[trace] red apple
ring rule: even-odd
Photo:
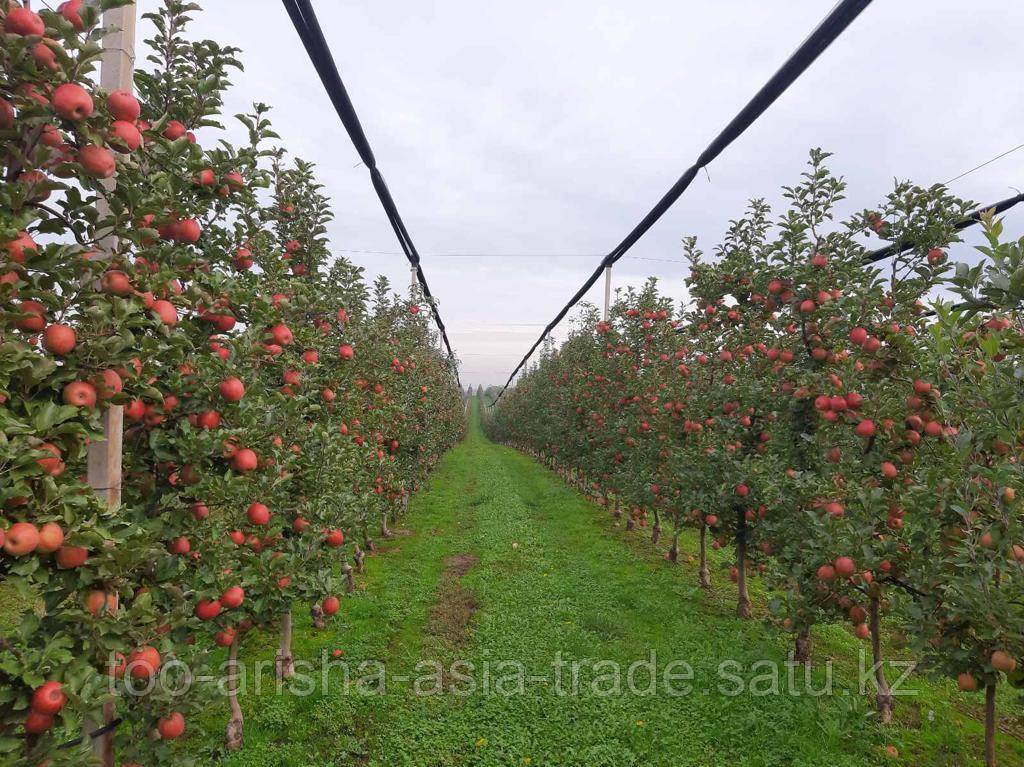
[[[88,549],[83,547],[71,546],[62,546],[56,553],[55,558],[59,568],[64,569],[73,569],[84,565],[88,558],[89,554]]]
[[[180,121],[174,120],[170,120],[166,125],[162,135],[166,138],[173,141],[184,137],[187,133],[187,129]]]
[[[65,403],[77,407],[94,408],[97,400],[96,390],[91,384],[81,381],[76,381],[70,383],[65,386],[62,392],[62,398]]]
[[[247,510],[247,517],[250,523],[256,525],[265,525],[269,523],[270,517],[269,509],[263,504],[258,502],[253,502]]]
[[[178,321],[178,316],[177,311],[173,305],[168,300],[155,300],[151,308],[163,324],[169,326],[175,326]]]
[[[123,382],[118,372],[111,369],[106,369],[95,375],[91,379],[100,400],[108,400],[115,396],[123,391]]]
[[[331,529],[325,536],[325,540],[328,546],[337,547],[342,545],[344,541],[344,536],[342,531],[338,529]]]
[[[62,454],[59,448],[51,443],[43,443],[36,449],[49,453],[50,457],[41,458],[37,459],[37,463],[43,470],[47,474],[51,476],[58,476],[64,472],[65,465],[62,459]]]
[[[76,32],[84,32],[85,26],[80,14],[80,10],[86,0],[67,0],[57,7],[57,12],[63,16],[72,26]]]
[[[210,621],[217,617],[221,611],[221,604],[218,600],[201,599],[196,605],[194,612],[196,617],[203,621]]]
[[[146,679],[152,676],[159,668],[161,664],[161,658],[159,652],[151,646],[142,646],[129,654],[127,661],[127,665],[130,676],[137,679]]]
[[[968,692],[975,692],[978,688],[978,681],[974,676],[965,672],[958,675],[957,680],[958,686],[961,691]]]
[[[856,571],[855,563],[851,558],[843,556],[835,559],[834,567],[836,574],[842,577],[851,577]]]
[[[52,716],[58,713],[67,702],[67,697],[64,693],[60,682],[54,681],[48,681],[36,689],[32,695],[31,704],[32,710],[40,714]]]
[[[200,238],[202,231],[198,222],[194,219],[187,219],[176,223],[173,240],[180,242],[196,243]]]
[[[179,737],[183,734],[185,727],[185,721],[183,715],[179,712],[175,711],[166,717],[160,719],[157,728],[161,738],[165,740],[171,740]]]
[[[294,339],[292,332],[285,324],[278,324],[271,327],[269,331],[274,342],[282,347],[290,345]]]
[[[1014,672],[1018,665],[1016,660],[1006,652],[997,650],[992,653],[990,657],[991,664],[994,669],[1008,674]]]
[[[71,352],[75,348],[76,342],[76,335],[74,329],[67,325],[61,324],[52,324],[45,328],[42,340],[44,348],[54,354],[59,355],[65,355]]]
[[[111,124],[107,139],[111,146],[121,152],[128,153],[135,151],[141,146],[143,139],[141,134],[138,129],[133,123],[120,120],[116,120]]]
[[[256,469],[258,464],[258,459],[256,454],[253,450],[246,448],[242,448],[235,451],[232,461],[233,468],[237,471],[245,473]]]
[[[10,101],[0,97],[0,129],[8,130],[14,127],[16,117],[14,108]]]
[[[17,307],[16,311],[27,316],[17,320],[14,325],[19,329],[28,332],[39,332],[43,330],[46,324],[45,311],[45,307],[38,301],[27,300],[20,303]]]
[[[117,90],[110,93],[107,100],[108,110],[115,121],[121,121],[133,124],[138,120],[141,114],[141,107],[139,102],[135,96],[130,92],[125,90]]]
[[[53,91],[52,104],[55,111],[61,118],[71,121],[78,121],[86,119],[92,115],[94,107],[92,98],[84,88],[74,83],[66,83],[59,86]]]
[[[223,647],[228,647],[234,642],[236,635],[236,629],[232,627],[229,627],[215,634],[214,640],[217,645]]]
[[[219,389],[220,395],[226,400],[232,402],[237,402],[241,400],[245,393],[245,389],[241,380],[236,377],[230,377],[221,382]]]
[[[29,234],[25,231],[20,231],[16,238],[7,242],[4,247],[12,261],[20,264],[25,262],[29,253],[35,256],[38,252],[38,246]]]
[[[877,430],[873,421],[866,419],[860,421],[856,427],[855,432],[858,436],[865,437],[870,437],[874,435]]]
[[[100,282],[102,290],[107,293],[112,295],[125,296],[131,295],[133,289],[133,285],[128,275],[120,270],[115,269],[105,272],[101,278]]]
[[[54,722],[53,716],[44,714],[30,710],[25,719],[24,724],[25,731],[30,734],[40,734],[50,729]]]
[[[26,522],[15,522],[6,532],[3,547],[5,552],[13,556],[23,556],[32,552],[37,548],[39,541],[39,531],[33,524]]]
[[[26,36],[31,35],[42,36],[45,32],[45,25],[41,17],[36,13],[26,8],[14,7],[8,11],[4,24],[4,28],[6,32],[13,35]]]
[[[78,151],[78,161],[85,173],[94,178],[104,179],[111,178],[116,171],[116,162],[112,153],[105,148],[92,144],[86,144]]]
[[[52,553],[60,549],[63,544],[65,537],[63,529],[55,522],[48,522],[41,526],[38,533],[39,537],[39,541],[36,550],[42,553]]]
[[[108,614],[112,614],[117,611],[119,604],[119,598],[116,594],[99,590],[93,590],[88,593],[85,600],[85,608],[93,617],[98,616],[105,611]]]
[[[228,609],[234,609],[239,607],[242,603],[244,599],[244,590],[238,585],[232,586],[225,590],[221,597],[220,601],[223,606]]]

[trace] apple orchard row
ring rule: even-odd
[[[813,625],[841,620],[882,659],[882,633],[887,627],[898,646],[906,644],[927,669],[955,678],[963,691],[986,690],[990,749],[994,724],[996,685],[1003,679],[1020,686],[1024,643],[1024,522],[1020,501],[1024,416],[1022,299],[1024,282],[1021,241],[1006,241],[1000,222],[984,215],[977,252],[963,249],[971,264],[953,264],[947,252],[970,205],[938,186],[926,189],[900,183],[879,207],[835,221],[845,185],[825,167],[826,154],[816,150],[800,183],[784,191],[789,207],[776,218],[764,202],[755,199],[708,259],[687,239],[689,302],[676,311],[653,283],[620,293],[605,322],[591,309],[561,349],[547,351],[536,366],[498,403],[486,426],[492,436],[541,456],[631,526],[649,526],[656,543],[667,526],[672,538],[665,559],[677,561],[681,531],[691,527],[698,535],[697,573],[703,587],[712,585],[705,547],[736,550],[730,577],[738,584],[738,615],[749,617],[748,577],[765,577],[771,616],[793,634],[796,660],[810,658]],[[865,263],[872,236],[907,246],[907,251],[874,266]],[[894,704],[884,675],[879,671],[877,703],[883,721],[889,722]]]
[[[5,614],[0,641],[0,758],[5,764],[78,765],[94,748],[103,764],[167,765],[195,763],[181,737],[215,694],[214,685],[197,685],[183,698],[158,685],[144,695],[124,695],[124,676],[141,683],[173,664],[201,672],[220,645],[236,663],[247,632],[279,632],[278,674],[291,675],[292,606],[305,604],[316,627],[338,611],[364,556],[463,428],[463,403],[450,363],[438,353],[418,296],[398,298],[383,279],[370,287],[352,264],[332,257],[324,234],[332,214],[308,163],[285,158],[261,104],[239,118],[245,143],[234,147],[217,133],[228,75],[240,66],[236,49],[184,36],[193,7],[169,0],[143,19],[149,64],[135,75],[135,92],[104,92],[94,82],[103,36],[95,8],[70,0],[51,12],[0,2],[3,32],[0,125],[5,179],[0,194],[0,579]],[[116,433],[122,408],[120,503],[106,502],[113,488],[89,485],[89,450]],[[242,746],[243,717],[229,680],[227,746]],[[108,724],[105,735],[81,737]]]

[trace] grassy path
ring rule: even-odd
[[[577,765],[591,767],[641,765],[717,765],[799,767],[892,764],[882,747],[894,742],[903,753],[903,764],[972,765],[964,753],[979,754],[977,724],[956,712],[947,691],[930,688],[901,708],[906,724],[883,736],[872,723],[869,700],[856,692],[855,660],[859,644],[839,631],[825,635],[817,653],[848,658],[834,676],[832,697],[807,695],[802,670],[796,675],[795,694],[787,694],[786,638],[757,621],[741,622],[729,615],[727,586],[711,598],[696,588],[692,566],[669,566],[641,539],[613,529],[608,518],[527,457],[484,440],[475,418],[468,439],[446,457],[427,490],[415,499],[406,521],[411,533],[387,542],[381,555],[371,558],[357,594],[344,602],[344,619],[322,633],[299,621],[295,657],[319,658],[324,650],[342,649],[353,677],[361,660],[386,661],[386,680],[375,665],[362,669],[369,679],[342,692],[341,669],[332,672],[330,689],[306,696],[264,694],[246,697],[246,749],[223,760],[228,765],[420,765]],[[690,663],[694,679],[669,680],[673,690],[692,687],[690,695],[669,695],[662,673],[673,659]],[[634,671],[637,693],[627,691],[629,665],[650,659],[657,656],[657,693],[646,694],[650,677],[646,668]],[[443,680],[461,693],[415,695],[412,678],[419,678],[422,693],[435,690],[437,662],[445,666]],[[1023,764],[1019,741],[1005,743],[1003,764]],[[770,694],[773,675],[754,664],[765,659],[779,663],[778,694]],[[745,693],[717,670],[725,659],[739,664],[728,671],[746,681]],[[270,642],[246,648],[248,656],[273,657]],[[454,660],[471,664],[476,691],[467,695],[469,665],[450,667]],[[572,689],[572,661],[580,662],[576,694]],[[820,690],[825,674],[816,671],[811,683]],[[621,694],[609,694],[617,677]],[[211,729],[223,721],[211,714]]]

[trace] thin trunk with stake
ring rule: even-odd
[[[812,644],[811,630],[809,626],[804,626],[798,633],[795,638],[793,658],[795,662],[805,663],[810,659]]]
[[[346,583],[346,593],[351,594],[355,592],[355,587],[353,573],[353,569],[351,565],[346,562],[342,564],[342,573]]]
[[[985,767],[996,767],[995,735],[996,731],[996,686],[993,682],[986,686],[985,707]]]
[[[884,664],[881,647],[880,622],[880,599],[876,593],[871,595],[869,602],[869,624],[877,692],[876,693],[876,701],[881,723],[888,724],[892,723],[894,701],[884,670]]]
[[[699,586],[706,590],[711,590],[711,582],[710,571],[708,566],[706,538],[707,538],[707,526],[703,521],[700,528],[699,543]]]
[[[229,648],[227,679],[227,691],[230,709],[230,717],[226,729],[226,747],[230,750],[239,750],[243,743],[243,729],[244,717],[238,699],[238,648],[240,637],[237,633]]]
[[[362,574],[364,573],[364,565],[365,555],[359,545],[355,543],[353,554],[354,559],[356,564],[355,567],[357,573]]]
[[[280,644],[276,659],[277,678],[281,680],[288,679],[294,676],[294,665],[292,653],[292,639],[293,631],[292,612],[289,608],[282,615],[281,625]]]
[[[736,558],[738,595],[736,613],[739,618],[745,619],[750,617],[751,609],[751,602],[748,594],[746,578],[747,530],[746,513],[744,509],[737,508]]]

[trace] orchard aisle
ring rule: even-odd
[[[736,686],[718,675],[718,664],[731,658],[743,666],[747,680],[752,662],[785,660],[786,639],[756,621],[744,623],[726,614],[728,595],[710,599],[693,587],[692,567],[672,567],[654,557],[648,544],[623,545],[624,532],[611,529],[609,518],[528,457],[485,440],[475,408],[468,439],[444,458],[428,489],[415,499],[405,522],[411,530],[383,545],[381,555],[371,558],[359,592],[344,603],[345,616],[336,631],[314,633],[299,625],[295,657],[312,658],[337,647],[352,670],[363,660],[385,660],[387,674],[381,691],[379,668],[369,668],[377,682],[343,693],[338,671],[327,694],[304,697],[264,695],[246,700],[247,749],[227,763],[271,765],[609,765],[858,765],[888,763],[877,731],[869,724],[867,699],[845,693],[855,682],[850,669],[835,679],[837,699],[786,694],[785,666],[780,681],[783,695],[724,694],[715,688]],[[662,673],[672,660],[687,661],[696,671],[691,695],[668,695]],[[637,661],[649,662],[652,651],[657,659],[657,691],[648,695],[649,671],[634,672],[638,695],[628,692],[627,668]],[[443,665],[443,682],[465,691],[471,668],[476,692],[415,695],[414,680],[428,693],[435,687],[437,663]],[[918,732],[914,741],[943,740],[952,732]],[[570,662],[582,660],[577,691],[573,694]],[[622,694],[594,695],[613,686],[619,668]],[[688,682],[677,679],[672,688],[680,691]],[[563,659],[560,684],[555,667]]]

